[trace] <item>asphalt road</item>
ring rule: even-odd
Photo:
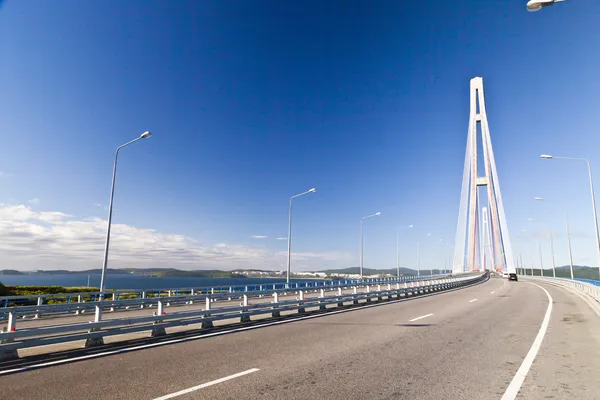
[[[0,399],[157,399],[189,388],[197,389],[171,398],[184,400],[197,399],[458,399],[500,399],[529,350],[539,330],[548,306],[546,292],[530,283],[493,279],[473,287],[397,303],[390,303],[250,330],[62,364],[0,376]],[[600,365],[600,319],[577,297],[552,286],[544,285],[553,299],[554,305],[548,329],[539,352],[525,380],[519,396],[527,399],[600,398],[600,381],[596,378]]]

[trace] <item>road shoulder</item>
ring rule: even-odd
[[[517,398],[530,399],[561,399],[566,398],[589,399],[598,399],[600,395],[600,382],[597,378],[597,374],[600,369],[600,318],[591,308],[576,295],[566,290],[551,285],[540,283],[551,295],[554,301],[554,306],[547,333],[537,356]]]

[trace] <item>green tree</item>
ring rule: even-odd
[[[4,296],[9,295],[9,291],[0,281],[0,296]]]

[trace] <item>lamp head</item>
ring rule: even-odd
[[[542,5],[537,2],[534,0],[527,2],[527,10],[530,12],[534,12],[538,11],[542,9]]]
[[[552,155],[542,154],[540,157],[540,158],[545,159],[552,159],[553,157]]]
[[[564,0],[529,0],[526,6],[528,11],[531,12],[535,12],[540,10],[545,7],[552,5],[559,2],[566,1]]]
[[[149,131],[145,131],[145,132],[141,134],[140,138],[145,139],[145,138],[149,138],[151,136],[151,132]]]
[[[377,216],[381,215],[381,212],[377,212],[376,214],[375,212],[375,216]]]
[[[316,192],[316,188],[312,188],[307,192],[312,193]]]

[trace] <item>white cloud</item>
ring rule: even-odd
[[[275,239],[277,240],[287,240],[287,237],[279,237],[277,238]]]
[[[9,178],[9,177],[13,177],[14,175],[14,174],[3,171],[0,171],[0,177]]]
[[[0,204],[0,269],[87,269],[100,267],[105,242],[106,220],[98,218],[78,218],[62,212],[39,212],[26,205],[12,205]],[[251,268],[280,269],[280,265],[285,262],[287,253],[270,251],[264,247],[224,243],[208,244],[200,243],[193,238],[179,234],[162,233],[152,229],[140,228],[123,224],[113,223],[112,227],[109,266],[113,268],[138,267],[169,267],[185,269],[206,269],[213,268],[224,269]],[[292,253],[295,270],[323,269],[347,266],[355,258],[348,253],[328,252]]]
[[[40,203],[40,199],[38,198],[35,198],[28,200],[28,203],[34,205],[38,205]]]
[[[269,236],[257,235],[253,235],[251,236],[250,237],[250,238],[255,239],[265,239]]]

